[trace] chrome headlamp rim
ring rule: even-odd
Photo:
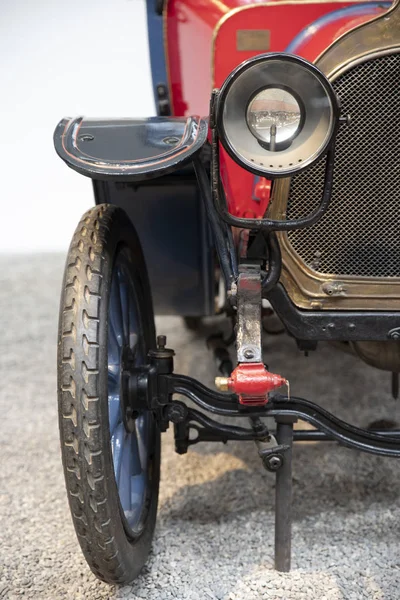
[[[219,90],[216,105],[216,115],[215,122],[218,135],[223,147],[234,162],[253,174],[274,179],[289,177],[308,168],[323,157],[334,143],[339,125],[340,109],[339,100],[330,82],[322,72],[313,64],[303,58],[296,55],[280,52],[273,52],[265,54],[258,55],[243,62],[230,73]],[[308,71],[315,77],[325,92],[330,104],[332,114],[330,130],[323,143],[318,149],[316,155],[301,161],[292,170],[279,172],[269,170],[268,165],[258,166],[249,162],[238,152],[229,139],[225,131],[224,122],[224,107],[227,96],[232,87],[243,74],[257,65],[278,60],[290,64],[296,64]],[[256,89],[250,93],[245,109],[245,115],[247,115],[247,109],[251,100],[255,95]],[[298,102],[299,96],[295,89],[288,87],[288,90]],[[257,92],[265,88],[258,86]],[[253,133],[249,130],[250,134],[256,139]],[[247,129],[249,128],[245,117]]]

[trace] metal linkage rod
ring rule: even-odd
[[[216,361],[218,370],[220,374],[226,377],[230,377],[233,370],[233,364],[228,350],[228,346],[230,342],[230,339],[226,340],[223,338],[222,334],[211,335],[207,340],[207,347],[213,351],[213,354]]]
[[[339,443],[345,446],[355,448],[368,453],[396,457],[400,457],[400,439],[389,432],[383,435],[356,427],[336,417],[321,407],[303,398],[295,397],[274,396],[264,407],[251,407],[239,406],[237,398],[234,394],[220,393],[211,390],[190,377],[179,375],[165,375],[169,379],[168,386],[170,394],[176,393],[187,397],[200,407],[213,413],[229,417],[258,417],[277,417],[286,415],[307,421]]]
[[[290,398],[282,396],[275,396],[269,406],[268,412],[270,416],[278,416],[284,414],[293,416],[307,421],[333,438],[342,445],[370,453],[387,456],[400,457],[400,442],[399,438],[387,436],[383,436],[373,432],[356,427],[336,417],[321,407],[305,399],[297,397]]]
[[[222,393],[211,390],[197,380],[187,376],[174,374],[165,376],[169,379],[169,387],[170,393],[174,393],[182,395],[186,397],[202,408],[212,413],[224,416],[230,416],[234,417],[241,416],[238,407],[237,397],[233,394]],[[242,416],[249,416],[247,413]]]
[[[325,432],[317,430],[295,430],[293,433],[293,437],[294,441],[309,441],[313,442],[320,441],[335,441],[335,438],[331,435],[325,433]],[[396,438],[400,439],[400,430],[371,430],[371,432],[380,436]]]
[[[225,424],[214,421],[199,411],[190,408],[188,411],[188,423],[189,425],[194,422],[198,423],[208,430],[220,435],[223,442],[223,438],[234,440],[254,440],[259,438],[262,439],[265,435],[264,431],[257,432],[252,429],[248,429],[236,426],[229,426]]]
[[[229,290],[236,279],[238,274],[238,268],[235,247],[233,241],[231,228],[225,222],[219,218],[214,205],[211,192],[211,184],[204,166],[199,158],[194,158],[193,163],[200,189],[202,198],[205,206],[205,211],[208,218],[224,279],[226,289]]]

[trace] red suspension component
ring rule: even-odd
[[[262,363],[241,363],[235,369],[227,382],[228,389],[239,396],[239,402],[244,405],[265,405],[268,401],[268,393],[278,388],[288,384],[287,380],[277,374],[269,372]]]

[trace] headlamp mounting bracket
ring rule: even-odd
[[[334,162],[334,141],[326,156],[326,161],[323,192],[319,206],[313,212],[306,216],[298,219],[286,220],[276,220],[265,218],[248,218],[236,217],[229,212],[224,189],[220,179],[220,140],[216,127],[211,127],[212,118],[210,123],[212,143],[211,176],[212,195],[215,208],[220,218],[230,226],[252,230],[262,230],[267,232],[276,231],[287,231],[306,228],[317,223],[328,210],[332,194]]]

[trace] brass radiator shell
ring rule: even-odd
[[[396,3],[388,12],[342,36],[315,63],[330,79],[342,102],[342,115],[350,115],[350,124],[342,126],[337,137],[333,193],[330,207],[320,222],[308,229],[278,233],[282,252],[283,264],[281,280],[293,302],[300,308],[351,310],[400,310],[400,95],[399,91],[400,71],[400,2]],[[324,160],[297,176],[276,181],[268,216],[275,219],[298,218],[312,212],[319,203],[323,189]]]

